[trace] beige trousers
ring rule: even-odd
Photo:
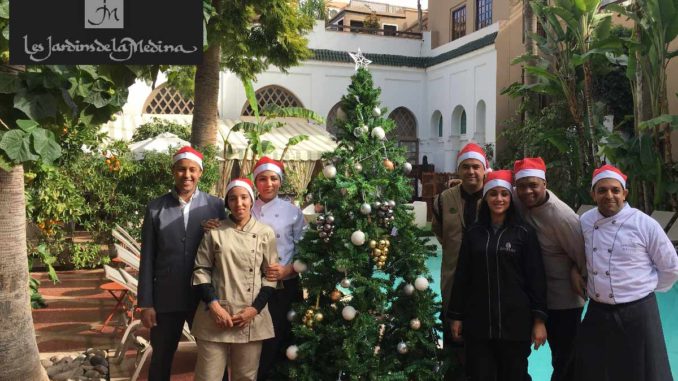
[[[247,343],[228,343],[214,342],[197,339],[197,362],[195,372],[195,381],[221,381],[227,365],[230,371],[230,381],[256,381],[262,345],[262,341],[254,341]]]

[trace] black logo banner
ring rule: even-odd
[[[202,59],[203,27],[202,0],[10,0],[10,64],[199,64]]]

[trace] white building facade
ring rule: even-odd
[[[318,22],[307,38],[315,56],[298,66],[289,69],[286,75],[273,67],[257,76],[255,91],[283,92],[297,104],[328,118],[330,124],[341,96],[345,94],[355,67],[348,54],[359,49],[373,62],[369,67],[375,86],[381,88],[381,102],[398,126],[398,137],[411,153],[410,160],[421,164],[425,155],[429,164],[434,164],[436,172],[454,172],[456,168],[456,154],[469,140],[483,144],[496,143],[497,53],[494,43],[499,25],[494,24],[434,49],[430,48],[430,34],[424,31],[422,39],[415,39],[340,32],[325,30],[324,22]],[[129,139],[134,130],[140,123],[152,97],[158,93],[142,82],[130,87],[130,96],[121,116],[109,126],[109,134],[118,139]],[[242,83],[232,72],[221,72],[219,114],[221,119],[238,119],[246,108],[247,103]]]

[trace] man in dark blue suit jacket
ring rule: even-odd
[[[152,381],[169,381],[172,361],[180,339],[184,322],[191,324],[198,301],[191,287],[191,278],[197,249],[203,237],[202,222],[211,219],[222,219],[226,218],[223,200],[199,191],[197,186],[202,173],[202,154],[190,147],[183,147],[173,157],[172,173],[175,185],[172,191],[150,202],[147,207],[142,230],[141,262],[139,278],[138,304],[142,309],[142,323],[150,329],[151,343],[153,350],[148,379]]]

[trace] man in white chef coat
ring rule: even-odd
[[[673,380],[671,372],[656,299],[654,291],[669,291],[678,278],[678,257],[672,243],[658,223],[646,214],[628,205],[625,201],[628,194],[625,175],[618,169],[609,164],[594,170],[592,182],[592,197],[598,206],[582,215],[581,222],[584,238],[588,274],[587,293],[590,300],[587,312],[579,331],[575,348],[575,379],[581,381],[662,381]]]

